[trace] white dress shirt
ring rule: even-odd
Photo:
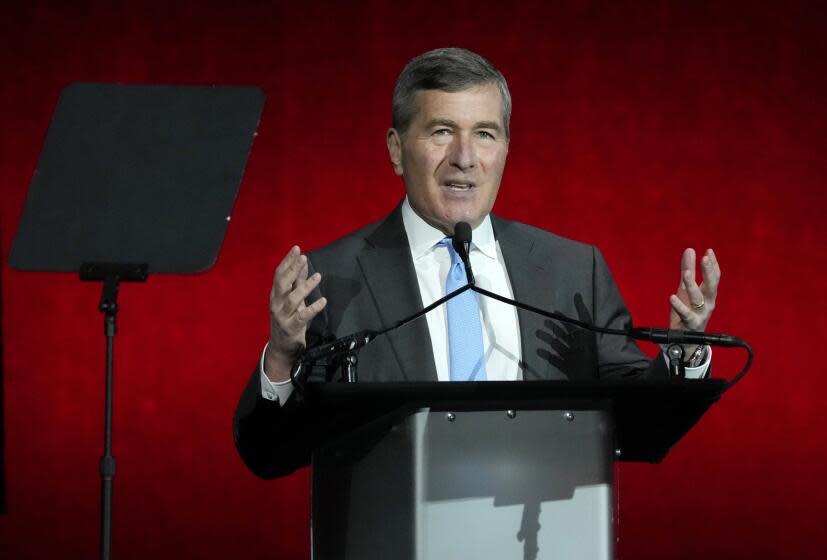
[[[477,294],[480,310],[486,365],[486,378],[491,381],[519,381],[522,377],[519,365],[521,354],[519,326],[516,307],[481,296]],[[439,244],[445,234],[427,223],[414,212],[406,198],[402,206],[402,216],[409,243],[423,305],[427,306],[445,295],[446,278],[451,265],[449,249]],[[499,246],[495,239],[489,215],[473,231],[469,257],[477,284],[487,290],[513,299],[513,294]],[[438,381],[450,381],[450,362],[447,329],[447,306],[443,305],[426,314]]]
[[[485,353],[487,379],[491,381],[512,381],[522,379],[520,367],[521,349],[517,309],[507,304],[477,294],[483,328],[483,346]],[[448,248],[438,244],[446,235],[427,223],[413,211],[406,196],[401,209],[404,227],[407,235],[423,306],[427,306],[445,295],[445,284],[451,261]],[[485,289],[513,299],[513,293],[499,245],[494,236],[489,215],[473,232],[469,256],[477,285]],[[438,381],[450,381],[450,374],[447,329],[447,306],[443,305],[426,314]],[[264,372],[264,353],[261,354],[260,369],[262,397],[285,403],[294,390],[290,380],[278,383],[271,382]],[[704,377],[711,359],[711,349],[708,349],[705,361],[700,367],[686,369],[687,378]]]

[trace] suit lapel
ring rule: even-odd
[[[548,310],[552,300],[549,296],[553,288],[553,280],[550,273],[551,265],[549,256],[543,254],[530,238],[520,233],[513,223],[499,218],[492,214],[492,224],[496,238],[502,252],[515,300]],[[549,362],[538,355],[538,332],[544,330],[544,317],[518,308],[518,315],[521,345],[521,367],[524,380],[553,379],[568,379],[565,375],[550,366]]]
[[[401,210],[398,206],[379,227],[367,238],[368,248],[357,257],[362,275],[373,299],[383,327],[387,328],[397,321],[413,314],[423,308],[415,270],[410,253],[409,244],[402,220]],[[437,374],[432,352],[423,352],[422,349],[432,347],[426,320],[422,317],[412,323],[385,335],[399,364],[405,381],[437,381]]]

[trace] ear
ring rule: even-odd
[[[401,176],[403,175],[401,137],[398,131],[391,127],[387,132],[387,145],[390,159],[396,175]]]

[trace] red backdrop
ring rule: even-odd
[[[257,85],[269,97],[218,265],[204,276],[157,277],[122,289],[115,404],[115,554],[121,558],[199,557],[308,558],[308,470],[268,483],[247,472],[233,449],[229,419],[267,335],[267,296],[273,268],[292,243],[315,248],[385,214],[404,191],[388,162],[384,141],[394,77],[409,58],[434,46],[463,45],[492,59],[509,79],[514,99],[511,150],[496,212],[602,247],[638,324],[665,325],[668,295],[677,285],[680,251],[686,246],[716,248],[723,270],[719,304],[710,328],[739,335],[753,343],[757,356],[753,370],[658,466],[625,464],[620,469],[620,556],[624,558],[820,558],[827,548],[823,395],[827,387],[818,355],[825,333],[825,143],[827,131],[824,4],[815,2],[526,2],[514,7],[501,2],[230,3],[232,2],[21,2],[3,9],[0,178],[2,182],[2,253],[4,264],[59,90],[72,81],[193,84]],[[103,346],[98,285],[81,284],[72,274],[19,273],[2,266],[7,513],[0,515],[0,558],[93,558],[98,539],[98,458],[102,446]],[[732,375],[742,361],[740,351],[715,352],[716,374]]]

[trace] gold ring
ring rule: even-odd
[[[696,304],[692,303],[692,307],[694,310],[698,310],[702,309],[705,305],[705,300],[701,300],[703,301],[699,304]]]

